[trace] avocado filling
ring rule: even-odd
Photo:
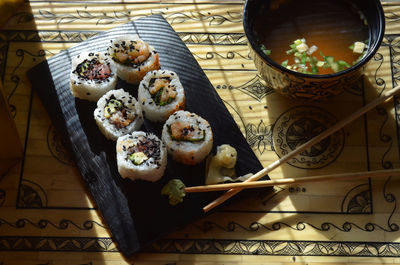
[[[131,153],[133,154],[129,155],[129,159],[131,160],[133,164],[137,165],[141,165],[142,164],[147,160],[150,158],[143,152],[138,152],[136,153]]]
[[[122,101],[116,99],[114,95],[112,95],[104,108],[104,117],[109,120],[109,122],[119,129],[122,128],[126,127],[134,121],[136,117],[136,114],[127,108]]]
[[[123,103],[120,101],[116,99],[110,99],[105,108],[104,109],[104,117],[106,118],[110,118],[112,114],[117,113],[115,112],[119,111],[123,109]]]
[[[129,147],[127,151],[127,159],[131,161],[134,165],[141,165],[145,163],[148,164],[148,162],[153,163],[150,159],[153,158],[156,163],[161,157],[160,150],[160,142],[150,139],[146,137],[139,137],[139,138],[135,145]]]

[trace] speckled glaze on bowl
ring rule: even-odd
[[[350,87],[356,83],[362,75],[364,71],[365,65],[374,55],[379,48],[383,38],[385,25],[384,14],[382,7],[379,0],[347,0],[358,7],[364,14],[368,23],[369,33],[369,46],[366,55],[358,63],[343,71],[334,74],[316,75],[305,74],[289,70],[275,62],[265,55],[258,44],[255,36],[253,24],[255,23],[257,13],[261,5],[269,4],[270,0],[246,0],[243,12],[243,24],[245,33],[248,40],[252,58],[259,73],[269,86],[279,93],[295,99],[312,100],[328,99],[342,93],[346,87]]]

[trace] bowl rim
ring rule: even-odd
[[[266,55],[256,43],[255,38],[250,29],[248,23],[248,10],[249,2],[254,0],[246,0],[244,5],[243,12],[243,26],[246,38],[254,51],[268,64],[279,70],[284,73],[286,72],[292,75],[297,76],[301,78],[317,79],[325,79],[337,77],[342,76],[346,74],[357,70],[364,66],[369,60],[373,57],[380,47],[385,33],[385,21],[384,12],[381,4],[379,0],[370,0],[376,5],[379,25],[378,26],[378,35],[375,42],[369,45],[366,55],[356,64],[344,70],[335,73],[329,74],[323,74],[319,75],[302,73],[294,71],[282,66],[278,63],[271,59]],[[369,42],[371,38],[371,34],[369,34]]]

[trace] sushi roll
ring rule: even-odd
[[[169,116],[176,111],[184,109],[185,105],[185,98],[184,89],[180,81],[178,76],[175,72],[166,70],[153,70],[155,71],[148,72],[140,83],[138,91],[138,100],[141,104],[143,111],[145,117],[151,121],[156,122],[165,122]]]
[[[101,97],[97,103],[97,107],[94,112],[94,117],[100,130],[106,138],[115,141],[119,137],[128,133],[139,130],[143,123],[143,118],[142,111],[139,104],[136,99],[127,92],[122,89],[112,90]]]
[[[117,74],[120,78],[131,84],[138,85],[148,71],[156,70],[160,68],[159,58],[158,54],[154,49],[154,48],[144,41],[140,39],[137,35],[126,35],[128,36],[123,36],[114,40],[110,40],[110,45],[108,48],[108,52],[116,64]]]
[[[164,144],[156,135],[140,131],[136,131],[118,138],[116,146],[118,171],[122,178],[128,178],[132,180],[139,179],[154,182],[158,180],[163,176],[167,162],[167,151]]]
[[[114,62],[102,52],[84,52],[72,59],[72,69],[70,75],[70,89],[73,96],[82,99],[92,101],[96,101],[104,94],[110,90],[115,89],[117,81],[117,70]]]
[[[166,144],[168,153],[172,156],[173,159],[183,164],[194,165],[202,162],[212,149],[213,145],[213,134],[208,121],[193,113],[186,111],[177,111],[168,118],[163,127],[162,134],[162,141]]]

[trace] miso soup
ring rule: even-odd
[[[368,26],[363,14],[352,5],[351,1],[341,0],[272,0],[265,3],[260,9],[254,24],[254,28],[261,49],[275,62],[294,71],[310,74],[328,74],[341,71],[358,62],[364,55],[368,47],[368,41],[369,35]]]

